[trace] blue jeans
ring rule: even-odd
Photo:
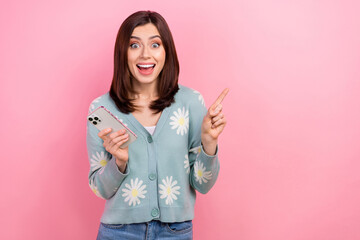
[[[148,240],[166,240],[170,239],[177,240],[193,240],[192,222],[191,220],[183,222],[175,223],[165,223],[158,221],[154,220],[149,222],[144,223],[124,224],[110,224],[100,223],[97,240]]]

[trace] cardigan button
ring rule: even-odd
[[[148,142],[151,143],[153,142],[153,140],[151,136],[148,136],[147,139]]]
[[[159,210],[157,208],[153,208],[151,212],[152,217],[157,217],[159,214]]]
[[[152,173],[150,174],[149,175],[149,179],[152,181],[156,179],[156,174]]]

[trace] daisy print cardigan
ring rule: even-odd
[[[109,224],[125,224],[145,222],[153,220],[159,220],[163,222],[181,222],[193,219],[196,191],[205,194],[212,188],[217,178],[219,171],[218,148],[214,156],[207,155],[204,151],[201,144],[201,124],[207,111],[203,98],[200,93],[179,84],[179,90],[175,96],[175,102],[168,107],[164,109],[156,126],[153,136],[139,123],[131,113],[125,114],[119,111],[108,93],[97,98],[90,104],[89,113],[100,106],[104,106],[137,135],[137,140],[129,145],[129,158],[125,174],[119,171],[114,158],[103,146],[103,140],[97,135],[99,131],[88,122],[87,129],[87,145],[90,168],[88,177],[90,187],[97,196],[106,200],[104,211],[100,221]]]

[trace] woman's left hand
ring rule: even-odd
[[[214,155],[216,150],[217,140],[219,136],[223,130],[226,124],[226,120],[225,116],[222,112],[222,105],[221,103],[229,91],[226,87],[214,103],[209,107],[208,111],[203,120],[201,130],[201,138],[203,146],[205,152],[210,155]]]

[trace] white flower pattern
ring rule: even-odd
[[[98,103],[100,101],[101,97],[102,96],[98,97],[92,101],[90,106],[89,113],[93,111],[95,108],[95,103]]]
[[[186,108],[184,106],[181,110],[181,108],[178,108],[177,112],[175,111],[173,112],[173,116],[170,117],[171,120],[170,125],[172,125],[171,129],[177,129],[176,132],[179,136],[180,133],[182,136],[187,133],[187,132],[189,128],[189,111],[184,109]]]
[[[161,194],[160,198],[162,199],[166,198],[165,202],[167,206],[168,205],[172,205],[175,199],[176,200],[177,200],[177,196],[175,195],[180,195],[180,192],[178,191],[180,188],[180,186],[175,186],[177,185],[177,181],[176,180],[172,181],[173,176],[170,176],[170,179],[167,175],[166,180],[162,178],[162,183],[164,184],[159,184],[159,189],[160,187],[159,193]]]
[[[103,150],[99,153],[100,152],[96,152],[96,157],[93,153],[91,160],[90,158],[90,165],[92,170],[94,171],[105,166],[107,166],[106,165],[110,159],[107,153],[106,155]]]
[[[194,174],[197,182],[199,182],[199,184],[206,183],[212,178],[212,174],[211,171],[207,171],[202,162],[195,162],[194,167]]]
[[[197,155],[201,153],[201,146],[197,146],[199,147],[195,147],[189,150],[189,152],[191,152]]]
[[[135,206],[138,204],[140,204],[140,198],[144,199],[147,192],[145,189],[146,187],[145,183],[143,186],[143,181],[136,178],[135,181],[132,178],[131,180],[131,184],[130,186],[127,182],[125,185],[125,188],[122,189],[123,192],[122,196],[125,197],[124,202],[128,202],[129,200],[129,206]]]
[[[93,181],[93,179],[91,179],[89,185],[94,194],[99,197],[103,199],[104,199],[100,194],[98,190],[97,185],[96,187]]]
[[[204,107],[205,106],[205,102],[203,97],[200,92],[199,92],[195,90],[193,92],[197,94],[198,94],[198,99],[201,103]]]
[[[190,171],[190,166],[189,161],[188,154],[185,155],[184,168],[186,169],[186,173],[188,173],[189,175]]]

